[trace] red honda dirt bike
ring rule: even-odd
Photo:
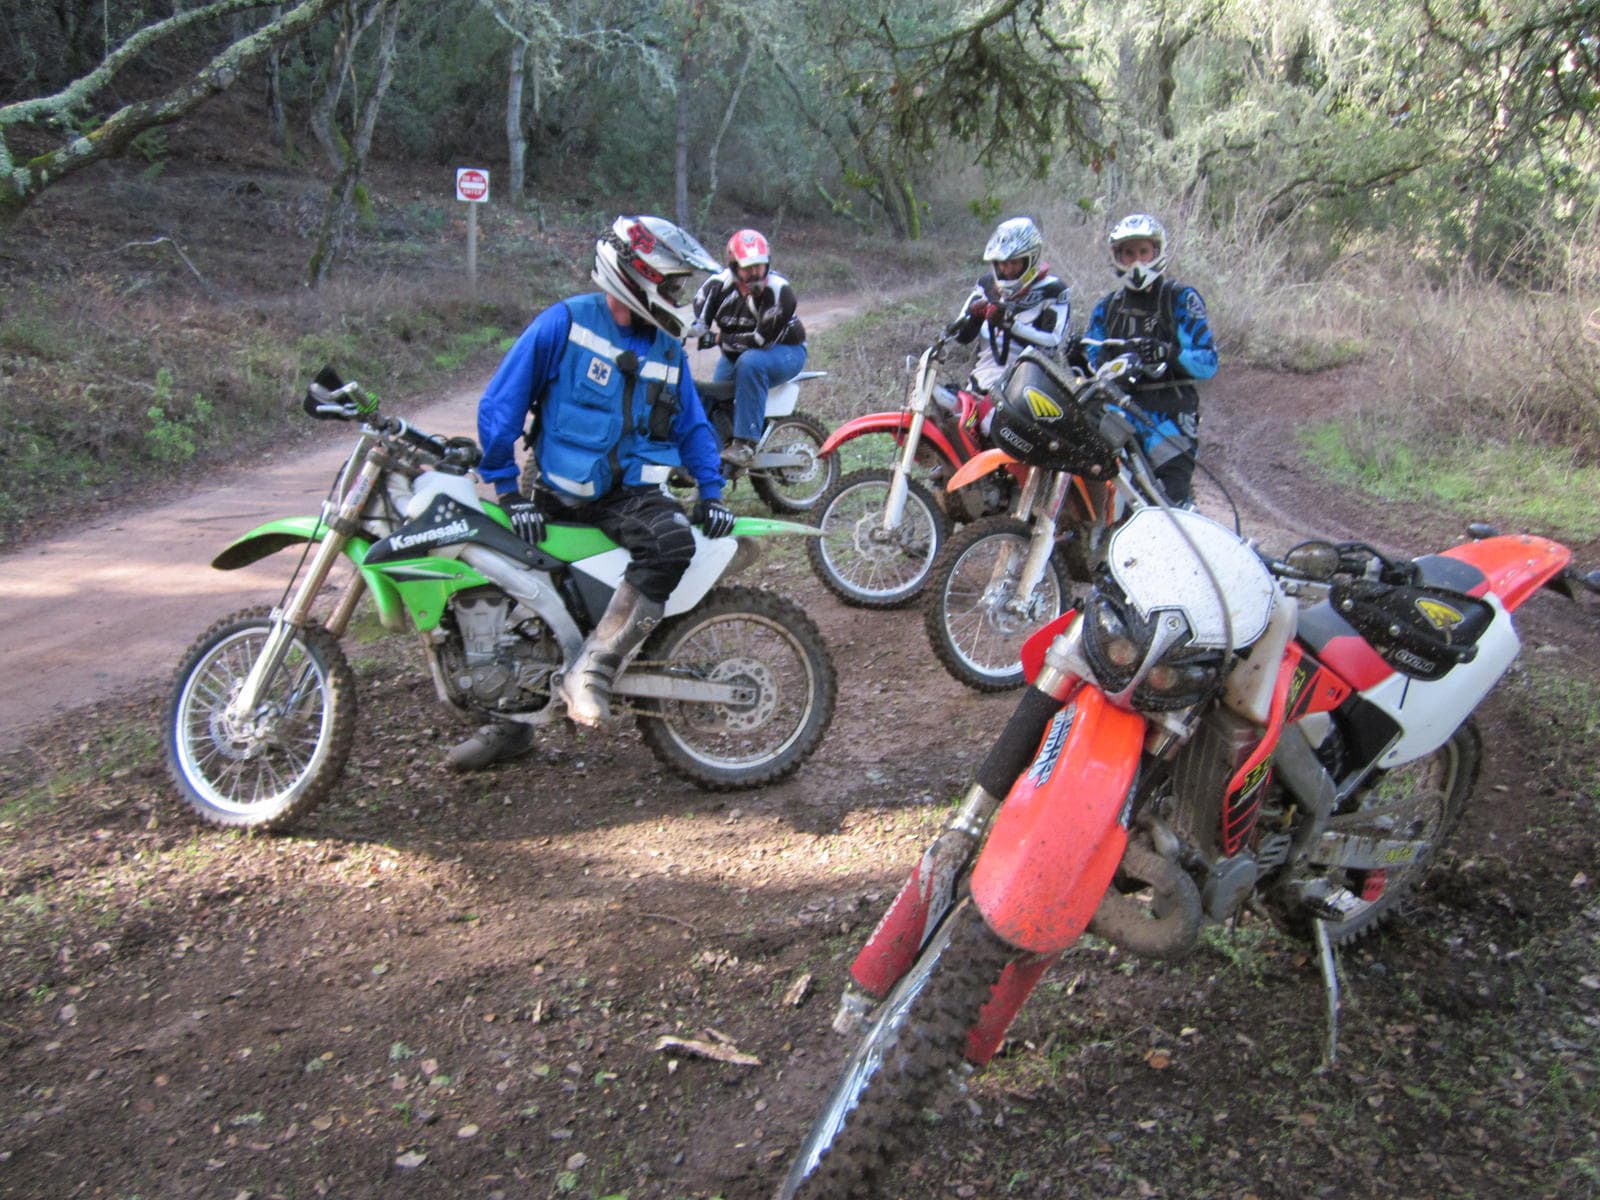
[[[1145,500],[1113,533],[1086,604],[1037,633],[1023,650],[1029,685],[951,821],[927,850],[856,960],[834,1027],[857,1037],[856,1047],[805,1139],[778,1194],[784,1200],[869,1196],[875,1178],[964,1062],[986,1064],[1041,974],[1087,929],[1135,954],[1171,959],[1193,948],[1203,923],[1226,921],[1249,904],[1317,945],[1334,1019],[1338,1000],[1332,947],[1368,932],[1394,913],[1460,820],[1477,776],[1481,747],[1472,714],[1519,652],[1512,613],[1542,585],[1575,595],[1566,546],[1473,526],[1474,541],[1407,562],[1360,543],[1304,543],[1279,560],[1265,557],[1231,530],[1199,514],[1163,507],[1147,462],[1108,402],[1100,428],[1128,459]],[[1581,581],[1600,591],[1600,571]]]
[[[840,478],[813,510],[822,534],[807,546],[812,567],[822,582],[847,605],[888,610],[910,603],[920,593],[953,522],[968,522],[1009,508],[1022,473],[994,475],[958,496],[946,495],[943,484],[982,447],[977,428],[988,401],[976,394],[938,384],[935,369],[952,337],[947,332],[921,353],[912,374],[902,409],[871,413],[847,421],[827,437],[818,454],[831,463],[846,444],[866,436],[891,435],[900,448],[893,467],[856,470]]]

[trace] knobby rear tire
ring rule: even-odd
[[[1321,873],[1334,885],[1347,888],[1363,902],[1326,926],[1332,944],[1348,944],[1377,930],[1401,911],[1461,821],[1475,786],[1482,758],[1482,739],[1476,723],[1470,717],[1437,750],[1415,761],[1375,774],[1368,783],[1354,793],[1330,819],[1328,828],[1383,838],[1413,837],[1427,840],[1430,850],[1408,864],[1378,872],[1326,867]],[[1285,924],[1301,936],[1312,937],[1312,918],[1298,907],[1290,907]]]
[[[777,452],[802,442],[813,455],[811,469],[796,475],[792,470],[756,473],[750,477],[757,495],[777,514],[797,514],[810,511],[838,481],[840,470],[837,455],[821,456],[820,450],[828,435],[827,427],[818,419],[803,411],[796,411],[786,417],[776,419],[762,446],[766,451]]]
[[[640,651],[642,661],[673,664],[667,669],[693,677],[752,686],[757,694],[754,703],[741,709],[717,704],[666,700],[650,702],[639,714],[638,723],[643,739],[660,761],[683,777],[714,791],[762,786],[792,774],[817,747],[832,721],[838,678],[821,632],[797,604],[771,593],[746,587],[728,586],[713,589],[695,609],[664,622]]]
[[[878,1010],[798,1152],[778,1195],[778,1200],[848,1200],[876,1195],[875,1182],[920,1125],[921,1110],[939,1103],[963,1060],[968,1034],[1001,974],[1018,952],[995,936],[969,901],[953,910],[917,961]]]
[[[242,738],[229,733],[223,713],[260,651],[271,628],[271,609],[263,605],[224,617],[201,635],[186,653],[176,673],[165,715],[163,740],[167,768],[182,798],[202,820],[217,826],[268,831],[284,829],[316,808],[332,792],[348,761],[356,725],[356,682],[337,640],[319,625],[297,632],[276,677],[263,696],[263,704],[277,707],[278,715],[268,737]]]

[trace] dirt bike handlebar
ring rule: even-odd
[[[481,451],[473,439],[459,437],[444,439],[415,428],[402,418],[378,414],[378,400],[362,391],[357,381],[343,382],[332,368],[325,366],[310,383],[303,401],[303,408],[313,419],[360,421],[385,437],[394,439],[434,459],[441,467],[464,471],[474,468],[481,458]]]

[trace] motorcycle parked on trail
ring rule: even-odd
[[[215,825],[278,830],[308,813],[330,794],[347,763],[357,725],[355,681],[339,643],[363,595],[370,595],[385,630],[416,629],[439,699],[465,714],[542,726],[563,716],[559,681],[620,582],[630,555],[593,526],[554,523],[536,547],[515,534],[499,505],[480,500],[468,474],[481,455],[471,438],[438,439],[378,410],[377,404],[325,368],[306,394],[305,408],[312,417],[357,423],[361,433],[320,515],[271,520],[232,542],[211,564],[221,570],[239,569],[285,548],[300,548],[304,574],[289,583],[279,606],[248,609],[218,621],[192,645],[177,671],[165,719],[164,746],[169,770],[183,799],[205,820]],[[663,763],[690,781],[718,790],[767,784],[792,772],[816,749],[832,719],[836,689],[835,668],[817,628],[797,605],[770,592],[722,583],[758,556],[754,537],[812,534],[811,526],[741,516],[729,537],[707,540],[695,529],[696,553],[686,575],[666,603],[664,619],[615,680],[615,708],[635,712],[645,742]],[[318,620],[311,609],[342,555],[355,567],[329,613]]]
[[[1000,446],[974,455],[947,481],[952,494],[1005,471],[1021,481],[1009,513],[979,519],[951,538],[932,569],[924,610],[925,627],[936,656],[954,678],[979,691],[994,692],[1020,687],[1024,680],[1019,655],[1022,644],[1032,633],[1070,607],[1070,584],[1087,584],[1111,531],[1126,509],[1117,485],[1117,463],[1085,460],[1069,453],[1052,458],[1050,464],[1028,465],[1006,448],[1003,425],[997,431]],[[1117,356],[1088,378],[1068,373],[1041,353],[1030,350],[1021,355],[1000,385],[1023,394],[1061,394],[1080,410],[1104,403],[1127,405],[1118,411],[1133,411],[1125,390],[1149,371],[1133,354]],[[1136,422],[1142,434],[1154,425],[1141,413]]]
[[[839,479],[838,462],[823,452],[828,428],[817,418],[797,407],[801,383],[826,376],[826,371],[802,371],[791,380],[773,386],[768,392],[763,430],[749,467],[722,466],[729,484],[748,476],[757,495],[777,514],[797,514],[810,511]],[[734,381],[698,381],[694,381],[708,417],[724,446],[733,437]],[[673,486],[693,487],[693,480],[680,473]]]
[[[872,1194],[873,1182],[965,1062],[982,1066],[996,1053],[1015,1014],[1051,963],[1087,929],[1136,955],[1173,959],[1193,948],[1204,923],[1227,921],[1249,906],[1316,946],[1330,1008],[1330,1058],[1336,1054],[1338,998],[1332,947],[1367,934],[1397,912],[1457,825],[1471,796],[1483,751],[1472,714],[1519,653],[1513,613],[1542,586],[1575,596],[1569,549],[1545,538],[1471,528],[1472,541],[1407,562],[1362,543],[1304,543],[1276,560],[1202,514],[1165,507],[1124,402],[1060,389],[1049,397],[1084,418],[1073,435],[1098,462],[1124,456],[1144,503],[1112,532],[1086,602],[1036,633],[1022,652],[1029,686],[978,770],[956,814],[926,851],[857,958],[834,1025],[857,1042],[781,1185],[780,1200],[840,1200]],[[1581,581],[1600,592],[1600,571]]]
[[[893,467],[860,469],[844,476],[816,506],[815,519],[823,535],[808,545],[808,554],[818,578],[847,605],[885,610],[909,604],[920,594],[953,523],[965,523],[1010,507],[1020,475],[995,474],[958,496],[944,492],[944,483],[982,448],[977,426],[989,402],[974,393],[938,384],[934,370],[951,338],[947,332],[922,352],[911,375],[904,406],[900,410],[871,413],[849,420],[828,436],[819,453],[837,469],[838,453],[854,439],[889,434],[900,448]]]

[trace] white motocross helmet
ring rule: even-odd
[[[1112,229],[1108,238],[1114,272],[1125,281],[1127,287],[1136,291],[1145,291],[1159,279],[1169,261],[1166,231],[1160,222],[1152,216],[1140,212],[1123,217]],[[1119,243],[1135,239],[1147,239],[1156,243],[1156,255],[1151,261],[1124,265],[1116,260],[1116,249]]]
[[[1001,296],[1009,298],[1025,291],[1039,277],[1043,246],[1042,236],[1035,222],[1025,216],[1006,220],[998,226],[985,247],[983,259],[993,267],[1003,262],[1019,258],[1025,260],[1024,270],[1014,279],[1004,280],[995,275],[996,287]]]
[[[673,223],[654,216],[617,217],[610,229],[597,240],[591,277],[604,292],[675,339],[683,338],[692,320],[693,273],[718,271],[718,264],[695,239]]]

